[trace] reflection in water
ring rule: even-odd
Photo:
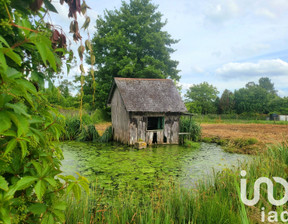
[[[212,144],[202,143],[199,149],[193,149],[175,145],[160,146],[153,148],[138,150],[114,143],[115,144],[88,143],[72,142],[63,142],[58,145],[63,151],[65,160],[62,163],[64,174],[69,174],[73,175],[76,171],[85,176],[93,183],[97,183],[98,187],[104,187],[109,190],[127,189],[128,188],[144,190],[156,186],[161,182],[173,179],[188,188],[195,185],[196,182],[212,176],[213,169],[219,171],[228,167],[237,166],[239,162],[249,158],[247,155],[232,154],[224,152],[219,146]]]

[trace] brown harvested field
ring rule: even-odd
[[[256,138],[260,143],[265,144],[274,144],[281,143],[288,140],[288,125],[284,125],[262,124],[201,124],[202,130],[202,137],[218,137],[222,139],[227,139],[246,138],[244,139],[252,138]]]
[[[113,124],[110,122],[107,122],[103,123],[95,124],[95,127],[98,132],[100,136],[102,136],[107,127],[111,126]]]

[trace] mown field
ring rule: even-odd
[[[288,125],[261,124],[201,124],[202,130],[202,137],[216,137],[228,139],[245,138],[253,138],[257,139],[259,143],[270,144],[275,144],[285,142],[288,137]]]

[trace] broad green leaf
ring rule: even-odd
[[[29,92],[36,95],[37,93],[37,91],[35,87],[30,81],[23,79],[20,80],[16,82],[19,84]]]
[[[46,46],[41,42],[36,43],[38,42],[34,43],[36,45],[37,49],[39,52],[43,62],[45,65],[46,67],[47,65],[47,59],[46,50]]]
[[[22,157],[23,160],[24,158],[27,154],[28,152],[27,148],[27,144],[26,141],[22,140],[18,141],[20,145],[21,149]]]
[[[5,149],[4,155],[6,155],[10,152],[15,148],[17,144],[17,140],[14,138],[10,140],[7,145]]]
[[[9,67],[6,72],[8,78],[11,79],[16,79],[22,77],[22,73],[20,73],[20,72],[13,68],[11,68]]]
[[[37,172],[37,174],[41,176],[42,174],[42,168],[40,164],[41,163],[35,162],[37,161],[32,161],[32,163],[35,168]]]
[[[47,177],[43,179],[51,185],[51,186],[56,187],[57,185],[57,183],[55,179],[53,178]]]
[[[11,224],[11,219],[9,213],[9,211],[4,207],[0,207],[0,216],[4,222],[4,224]]]
[[[1,133],[10,128],[12,123],[11,122],[10,118],[9,118],[7,113],[4,111],[0,111],[0,122],[1,120],[0,129],[0,133]]]
[[[16,190],[22,190],[27,188],[31,186],[38,178],[36,177],[31,176],[27,176],[25,177],[24,177],[17,182],[16,186]]]
[[[54,205],[53,208],[54,209],[60,210],[63,211],[65,210],[67,206],[66,202],[62,202],[64,201],[60,202]]]
[[[59,222],[60,220],[62,224],[65,220],[65,214],[62,212],[64,211],[54,210],[52,211],[59,220]]]
[[[0,189],[5,190],[3,191],[8,191],[8,184],[4,177],[0,176]]]
[[[36,81],[39,85],[41,88],[42,90],[44,87],[44,83],[45,85],[44,78],[44,74],[40,72],[33,71],[32,73],[31,71],[31,80]]]
[[[29,130],[29,123],[27,118],[15,113],[7,112],[9,116],[9,117],[17,127],[18,128],[17,131],[17,135],[19,138],[22,134],[26,134]]]
[[[6,105],[5,106],[14,110],[15,113],[22,114],[26,116],[26,117],[30,117],[30,115],[26,113],[27,107],[22,103],[18,103],[14,104],[6,103]]]
[[[67,194],[72,190],[75,184],[73,181],[71,184],[70,182],[67,188]]]
[[[41,224],[55,224],[53,215],[50,213],[46,213],[43,217]]]
[[[36,203],[32,205],[27,209],[34,214],[38,215],[42,215],[40,214],[45,213],[48,207],[44,204],[42,203]]]
[[[52,51],[47,47],[47,57],[48,61],[53,69],[55,70],[53,71],[57,71],[56,62],[55,58],[56,60],[56,58]]]
[[[84,190],[88,193],[89,191],[89,184],[88,184],[85,182],[82,181],[78,184],[80,184]]]
[[[8,69],[6,68],[8,68],[4,54],[1,50],[0,53],[0,68],[1,66],[4,72]]]
[[[72,180],[76,181],[76,178],[75,177],[71,175],[66,175],[68,176],[64,176],[68,179],[66,180]]]
[[[3,53],[11,59],[20,66],[22,62],[21,57],[11,49],[7,48],[3,48]]]
[[[76,200],[80,200],[81,194],[81,189],[79,185],[77,184],[75,184],[72,189],[74,195],[76,199]]]
[[[13,99],[13,97],[7,94],[2,93],[0,96],[0,108],[4,107],[5,104],[9,102]]]
[[[45,7],[50,11],[55,12],[53,13],[58,13],[58,12],[54,6],[55,5],[51,4],[49,0],[44,0]]]
[[[41,201],[42,201],[42,198],[46,190],[45,182],[43,180],[39,180],[36,184],[34,188],[36,194],[38,199]]]
[[[7,131],[1,134],[4,136],[17,137],[17,133],[15,131],[11,130],[7,130]]]
[[[29,28],[27,29],[21,29],[27,37],[31,31],[29,29],[31,29],[31,25],[29,21],[25,18],[23,18],[19,21],[19,25],[21,25],[23,27]]]
[[[7,45],[5,46],[9,48],[10,47],[6,40],[0,35],[0,41],[5,45]]]

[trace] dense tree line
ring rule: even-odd
[[[248,82],[244,87],[234,91],[234,93],[227,89],[225,89],[220,97],[217,94],[219,93],[216,87],[210,85],[206,82],[190,87],[185,95],[186,99],[186,105],[189,111],[194,113],[209,114],[207,113],[227,114],[231,114],[235,113],[239,114],[246,113],[252,113],[267,114],[271,113],[288,114],[288,97],[283,97],[278,96],[273,84],[270,79],[266,77],[263,77],[259,79],[258,83],[252,82]]]

